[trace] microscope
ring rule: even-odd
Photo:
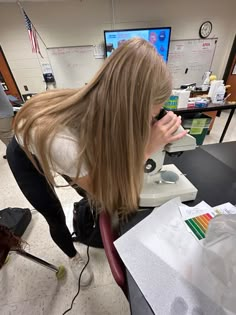
[[[197,189],[174,164],[163,165],[166,152],[170,154],[180,154],[185,151],[196,149],[196,139],[190,135],[187,134],[185,137],[175,142],[167,144],[162,150],[155,153],[147,160],[144,169],[144,181],[142,190],[140,196],[140,200],[139,207],[153,207],[158,206],[176,197],[180,197],[182,202],[186,201],[195,200],[197,193]],[[160,119],[167,113],[163,108],[157,118]],[[181,125],[176,132],[176,135],[184,129]]]

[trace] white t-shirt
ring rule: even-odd
[[[62,128],[54,137],[51,143],[51,147],[50,154],[51,152],[52,165],[50,165],[51,169],[56,172],[60,174],[66,175],[72,178],[76,177],[77,173],[78,160],[79,154],[78,140],[72,132],[67,128]],[[86,176],[88,173],[85,167],[82,165],[80,173],[80,177]],[[32,154],[33,154],[37,157],[38,156],[37,151],[32,143],[29,148]],[[15,138],[19,144],[23,147],[23,139],[19,136]],[[32,133],[32,140],[33,140],[35,129]]]

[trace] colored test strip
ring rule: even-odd
[[[195,235],[199,240],[205,238],[205,234],[208,228],[208,227],[210,220],[214,217],[210,214],[209,213],[196,217],[190,219],[185,221]]]
[[[208,213],[203,216],[205,216],[209,218],[210,220],[215,216],[209,213]]]
[[[204,214],[206,215],[202,215],[198,217],[201,221],[202,222],[204,222],[204,224],[207,228],[209,224],[209,222],[212,218],[211,219],[208,215]]]
[[[208,227],[209,221],[210,220],[206,219],[207,218],[203,216],[199,216],[198,219],[206,230]]]
[[[194,227],[196,228],[203,238],[205,238],[205,233],[202,229],[200,223],[196,218],[193,218],[189,220],[193,223],[191,224],[195,224]]]
[[[206,229],[207,231],[208,224],[207,224],[203,221],[202,220],[200,217],[196,217],[192,219],[201,230],[205,236]]]
[[[199,229],[198,225],[191,219],[185,221],[186,223],[192,231],[196,237],[200,240],[204,238],[205,238],[205,234],[200,230],[202,229]]]
[[[209,223],[212,218],[213,217],[209,214],[205,214],[203,215],[202,215],[198,217],[195,218],[193,218],[197,220],[201,227],[204,231],[204,234],[208,228]]]

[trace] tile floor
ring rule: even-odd
[[[61,315],[70,305],[73,297],[77,291],[77,283],[68,267],[67,257],[58,248],[51,239],[49,234],[48,227],[43,217],[34,210],[32,212],[32,220],[28,228],[23,237],[30,246],[25,249],[29,252],[47,261],[56,265],[64,265],[67,269],[67,275],[65,279],[61,281],[57,280],[53,272],[17,255],[12,255],[9,262],[0,271],[0,315]],[[113,280],[105,254],[103,249],[91,249],[90,251],[91,266],[94,272],[94,280],[91,286],[87,289],[83,289],[75,301],[73,309],[69,314],[84,315],[130,315],[129,305],[123,293]],[[20,191],[10,171],[6,160],[2,159],[5,149],[4,145],[0,142],[0,209],[7,207],[27,207],[32,208]],[[73,202],[79,200],[79,196],[70,188],[59,188],[58,193],[59,197],[63,205],[69,219],[71,216]],[[86,256],[86,247],[80,244],[76,246],[85,258]],[[71,220],[68,220],[68,226],[71,227]]]
[[[72,299],[77,289],[77,284],[72,275],[69,269],[67,269],[67,277],[61,281],[57,280],[54,273],[19,256],[12,256],[9,262],[0,272],[0,315],[61,315],[70,305]],[[73,309],[69,314],[84,315],[126,315],[130,314],[128,303],[122,292],[113,280],[103,249],[91,249],[90,253],[91,257],[91,264],[94,271],[95,277],[94,281],[90,288],[82,291],[75,301]],[[32,220],[24,236],[29,245],[27,250],[31,253],[56,265],[63,264],[66,268],[68,265],[66,256],[58,249],[50,238],[47,225],[41,215],[34,211],[32,213]],[[7,207],[31,207],[18,188],[8,167],[7,161],[1,158],[5,150],[4,144],[0,143],[0,209]],[[68,218],[71,218],[71,208],[74,201],[78,201],[78,195],[70,188],[59,188],[58,193],[59,197],[63,205]],[[228,111],[224,111],[220,118],[217,117],[213,128],[210,135],[206,137],[204,144],[217,143],[228,115]],[[224,141],[236,141],[236,115],[234,115]],[[86,248],[82,245],[77,245],[78,248],[85,257]],[[71,226],[71,220],[68,219],[68,225]]]
[[[226,110],[221,112],[221,116],[220,117],[216,117],[216,119],[212,129],[210,133],[210,135],[206,136],[205,140],[204,141],[204,145],[207,144],[218,143],[224,127],[228,117],[230,110]],[[227,131],[223,142],[236,141],[236,113],[235,113],[232,118],[231,122]]]

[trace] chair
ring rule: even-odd
[[[0,269],[8,262],[9,258],[9,254],[13,253],[17,254],[38,264],[44,267],[49,269],[54,272],[58,280],[63,279],[66,273],[64,266],[58,266],[58,267],[43,260],[33,255],[28,253],[23,249],[23,245],[27,243],[23,241],[22,241],[20,237],[16,236],[9,228],[5,226],[0,224]]]
[[[125,272],[125,267],[120,257],[119,256],[113,243],[118,237],[118,233],[114,231],[113,232],[110,216],[104,211],[102,211],[99,217],[99,225],[102,239],[105,251],[110,267],[113,276],[115,280],[118,285],[122,290],[126,297],[128,298],[127,291],[127,286]]]

